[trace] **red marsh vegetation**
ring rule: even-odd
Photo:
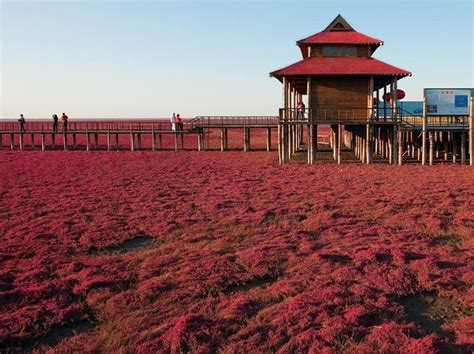
[[[274,152],[84,152],[18,152],[0,151],[0,350],[72,351],[197,352],[352,352],[369,353],[388,352],[423,353],[472,351],[474,342],[474,319],[471,314],[474,301],[474,169],[468,166],[403,166],[344,164],[303,165],[294,163],[279,167]]]

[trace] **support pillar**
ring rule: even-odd
[[[372,128],[370,124],[368,122],[366,125],[366,162],[367,164],[371,164],[372,162]]]
[[[268,152],[271,151],[271,128],[267,128],[267,142],[266,147],[267,145],[267,150]]]
[[[433,133],[431,130],[429,133],[429,164],[432,165],[433,165],[434,155],[434,140]]]

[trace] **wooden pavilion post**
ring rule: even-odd
[[[31,143],[30,145],[33,150],[35,149],[35,134],[33,133],[32,132],[30,136],[31,138],[30,143]]]
[[[427,114],[426,105],[426,99],[424,96],[423,100],[423,104],[422,131],[422,165],[426,165],[427,156],[427,117],[426,112]]]
[[[397,135],[398,145],[398,165],[400,165],[401,166],[403,162],[403,133],[401,129],[400,128],[402,127],[398,127]]]
[[[460,135],[461,135],[461,163],[463,166],[466,162],[466,135],[464,130],[463,130]]]
[[[469,125],[468,138],[469,148],[468,146],[469,151],[470,165],[474,167],[474,114],[474,97],[470,97],[470,103],[469,108],[470,106]]]
[[[373,119],[374,110],[373,107],[373,101],[374,81],[374,77],[370,76],[369,80],[368,95],[368,110],[367,114],[366,135],[366,163],[371,165],[372,161],[372,157],[373,153],[372,149],[373,143],[373,128],[371,122]]]
[[[342,125],[339,123],[338,122],[337,129],[337,164],[341,164],[341,142],[343,137],[342,136]]]
[[[284,76],[283,81],[283,121],[280,123],[282,124],[281,131],[281,135],[282,157],[282,163],[284,163],[288,161],[288,157],[287,134],[287,124],[289,115],[288,108],[289,110],[288,103],[288,80]]]
[[[457,154],[458,150],[457,141],[457,137],[455,133],[456,132],[451,132],[452,136],[452,151],[453,163],[456,163],[457,161]]]
[[[11,133],[10,136],[10,149],[13,151],[15,147],[14,134],[15,133]]]
[[[432,165],[433,165],[434,153],[434,146],[433,131],[430,131],[429,134],[429,164]]]
[[[134,137],[132,123],[130,126],[130,148],[133,153],[134,150]]]

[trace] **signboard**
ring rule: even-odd
[[[428,88],[423,91],[426,99],[426,112],[427,116],[431,116],[435,115],[442,116],[448,116],[457,115],[462,116],[464,115],[469,116],[469,103],[472,93],[472,89],[436,89]]]

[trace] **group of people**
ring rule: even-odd
[[[25,132],[26,130],[25,126],[26,122],[25,118],[23,114],[21,114],[19,119],[18,119],[20,130],[21,132]],[[52,116],[53,122],[53,132],[58,132],[58,125],[59,119],[57,114],[53,114]],[[63,112],[61,117],[61,121],[63,124],[63,131],[67,131],[67,124],[69,117]]]
[[[183,131],[183,126],[184,128],[182,117],[181,119],[180,114],[177,114],[173,113],[170,119],[171,124],[172,126],[172,130],[175,131]]]

